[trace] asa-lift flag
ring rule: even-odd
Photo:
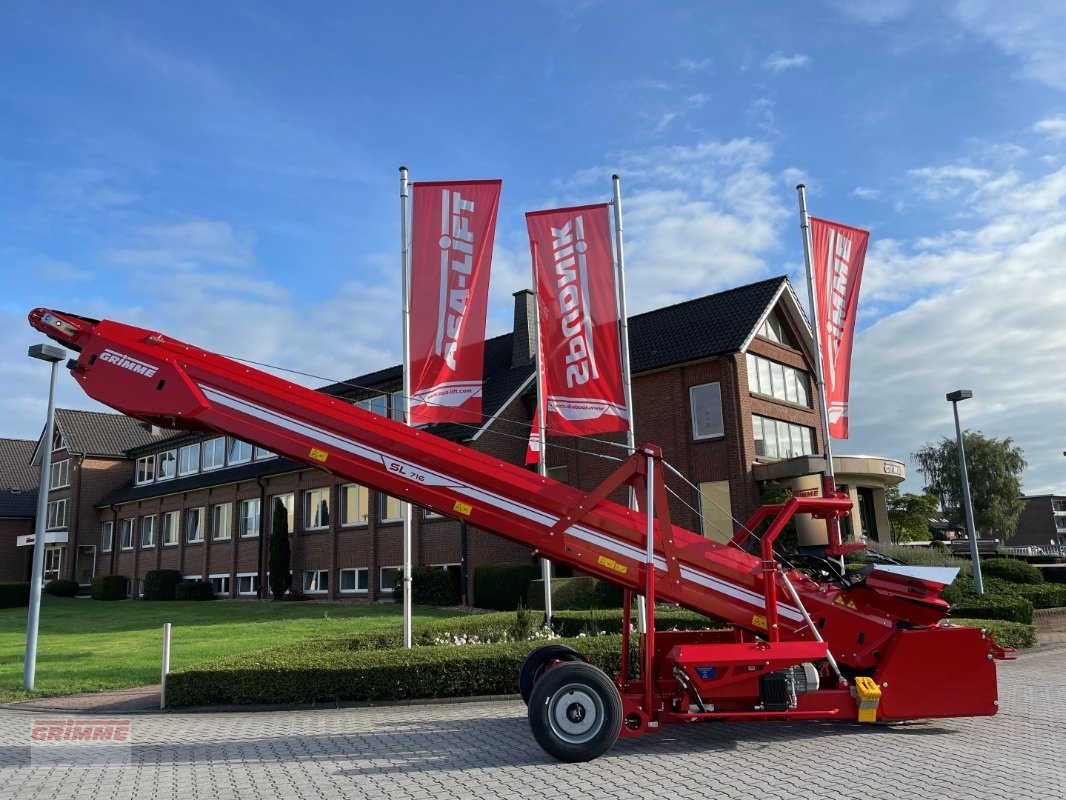
[[[851,357],[860,283],[869,237],[868,231],[817,218],[811,217],[812,274],[814,279],[817,308],[815,316],[822,345],[822,366],[829,431],[831,438],[846,439],[849,433],[848,407]]]
[[[413,185],[410,297],[411,425],[422,425],[440,422],[480,422],[482,415],[483,359],[491,261],[502,180],[445,182],[420,182]]]
[[[587,435],[627,430],[629,415],[622,382],[618,308],[608,203],[526,213],[537,294],[543,397],[538,405],[545,413],[545,429],[552,435]]]

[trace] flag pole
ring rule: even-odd
[[[619,334],[621,353],[621,364],[624,401],[628,412],[627,440],[627,451],[631,456],[635,451],[635,424],[632,398],[631,371],[628,331],[627,298],[625,278],[622,211],[620,184],[620,175],[612,174],[613,200],[612,204],[615,227],[615,243],[617,284],[617,294],[616,298],[619,321]],[[645,632],[645,600],[643,595],[638,595],[638,624],[641,632]],[[636,491],[631,485],[629,491],[629,507],[633,510],[637,510]]]
[[[536,349],[537,403],[535,417],[537,421],[540,450],[538,456],[538,473],[543,477],[547,477],[546,416],[546,408],[544,386],[545,377],[541,333],[541,323],[539,307],[539,289],[537,275],[538,248],[536,242],[531,242],[533,286],[534,292],[534,325],[536,333]],[[553,614],[551,575],[551,562],[545,558],[540,558],[542,580],[544,585],[543,595],[544,599],[545,625],[550,627]]]
[[[403,423],[410,425],[411,382],[410,371],[410,260],[408,226],[408,206],[409,190],[408,169],[402,165],[399,169],[400,175],[401,236],[401,255],[402,277],[401,281],[402,303],[403,358],[402,379]],[[403,503],[403,647],[412,648],[412,511],[410,503]]]
[[[820,406],[820,425],[825,455],[825,475],[823,481],[822,494],[827,497],[836,490],[832,451],[822,357],[820,316],[818,310],[813,271],[810,220],[806,202],[805,185],[800,183],[796,188],[798,193],[801,230],[802,234],[814,348],[815,375]],[[836,517],[830,517],[826,522],[829,547],[840,545],[839,525]]]

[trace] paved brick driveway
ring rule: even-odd
[[[35,766],[30,763],[29,727],[44,714],[0,709],[0,798],[41,798],[272,798],[526,798],[820,798],[1066,798],[1066,647],[1052,647],[1001,666],[1001,714],[992,719],[948,720],[891,728],[806,723],[674,726],[661,735],[620,742],[608,755],[586,765],[564,765],[548,760],[531,739],[520,702],[510,701],[312,711],[132,715],[129,767]]]

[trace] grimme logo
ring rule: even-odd
[[[47,742],[114,742],[125,743],[130,741],[130,719],[109,720],[105,719],[85,719],[81,720],[67,719],[52,720],[40,719],[32,722],[31,739],[34,743]]]
[[[141,375],[147,378],[151,378],[156,374],[158,367],[146,363],[112,350],[107,349],[98,357],[102,360]]]
[[[33,719],[30,731],[30,745],[31,765],[128,766],[132,761],[131,719],[81,718]]]
[[[841,342],[845,332],[850,266],[851,240],[839,231],[831,229],[829,235],[828,260],[826,267],[828,278],[827,285],[830,292],[828,313],[825,322],[826,340],[830,350],[829,361],[831,380],[835,380],[836,363]]]
[[[555,272],[557,279],[557,300],[561,329],[566,342],[566,379],[568,388],[587,383],[591,379],[598,379],[598,373],[593,348],[592,323],[588,293],[586,244],[583,225],[583,216],[579,215],[561,228],[552,228]]]
[[[438,327],[435,342],[435,351],[453,371],[457,369],[456,356],[460,334],[469,303],[471,274],[473,265],[474,235],[469,226],[469,215],[475,211],[475,202],[463,198],[458,191],[451,191],[444,189],[442,195],[441,236],[439,242],[441,253],[441,278]]]

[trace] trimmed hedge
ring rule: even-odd
[[[1036,629],[1035,625],[999,620],[965,619],[951,619],[952,624],[985,629],[995,642],[1001,646],[1022,649],[1036,646],[1038,642]]]
[[[90,592],[91,599],[108,601],[115,600],[124,600],[128,598],[127,587],[129,580],[126,576],[118,575],[105,575],[92,578]]]
[[[540,575],[540,568],[529,564],[513,563],[502,563],[482,566],[475,569],[473,579],[474,602],[482,608],[504,611],[514,611],[525,599],[530,582]]]
[[[553,630],[562,637],[593,636],[604,634],[620,634],[622,626],[622,615],[620,607],[615,612],[599,610],[573,611],[560,611],[554,613],[552,621]],[[656,631],[682,630],[703,630],[720,628],[722,625],[702,615],[681,608],[662,608],[656,607],[655,627]],[[630,618],[631,625],[637,625],[637,617],[635,611]]]
[[[169,569],[149,570],[145,575],[142,599],[148,601],[172,601],[176,599],[176,587],[182,580],[182,573],[177,570]]]
[[[30,582],[23,583],[0,583],[0,608],[26,607],[29,603],[30,589]]]
[[[215,600],[216,598],[211,582],[206,580],[181,580],[177,585],[175,589],[175,599],[181,601],[194,601]]]
[[[553,609],[570,610],[606,609],[616,608],[620,611],[623,598],[623,589],[588,576],[566,578],[553,578],[551,582]],[[541,578],[530,581],[526,599],[527,609],[544,610],[544,583]]]
[[[454,606],[460,603],[460,577],[458,572],[431,566],[419,566],[412,569],[412,579],[413,585],[412,602],[417,605],[440,606]],[[395,588],[393,593],[395,601],[399,603],[403,601],[403,575],[401,570],[397,575]]]
[[[74,597],[81,586],[77,581],[69,579],[53,579],[46,584],[42,590],[44,593],[61,597]]]
[[[982,576],[997,578],[1016,584],[1038,584],[1043,583],[1044,579],[1040,570],[1030,564],[1016,559],[1006,558],[991,558],[982,560],[981,565]]]
[[[1033,605],[1034,609],[1042,609],[1066,607],[1066,585],[1045,583],[1036,585],[1030,584],[1021,584],[1012,586],[1010,590],[1012,594],[1029,600]]]
[[[970,597],[966,598],[952,607],[951,612],[952,617],[971,619],[989,619],[1004,620],[1027,624],[1033,624],[1033,603],[1023,597],[1007,594],[987,594],[981,597]]]
[[[1066,565],[1047,565],[1040,569],[1045,582],[1049,583],[1066,584]]]

